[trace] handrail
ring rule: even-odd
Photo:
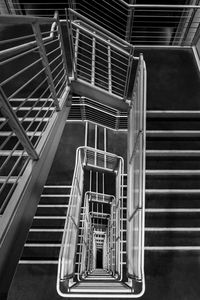
[[[180,5],[176,4],[170,4],[172,5],[168,4],[129,4],[123,0],[117,0],[127,7],[132,8],[138,7],[142,7],[159,8],[200,8],[200,5],[192,5],[184,4]]]
[[[16,25],[23,24],[31,24],[35,23],[46,24],[50,23],[49,24],[53,23],[51,22],[56,22],[58,21],[54,18],[42,17],[29,16],[13,15],[0,15],[0,23],[5,24],[18,24]]]
[[[79,255],[78,275],[78,280],[82,280],[81,279],[87,272],[87,257],[89,242],[89,235],[91,228],[91,223],[89,211],[89,203],[87,197],[87,193],[86,191],[84,198],[84,204],[83,208],[81,236]]]
[[[128,235],[127,244],[127,251],[128,259],[127,257],[128,267],[129,285],[133,287],[133,280],[141,282],[141,290],[139,294],[141,296],[144,292],[145,288],[144,275],[144,224],[145,202],[145,159],[146,137],[146,67],[141,53],[138,64],[131,102],[130,104],[128,138],[128,156],[127,189],[127,231]]]

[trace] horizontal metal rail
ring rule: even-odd
[[[82,15],[98,25],[97,26],[102,27],[111,32],[113,35],[134,45],[141,46],[192,46],[196,40],[196,36],[199,36],[200,5],[179,5],[173,4],[169,5],[161,4],[129,4],[122,0],[107,0],[99,1],[95,0],[91,2],[84,0],[82,1],[76,1],[75,7],[78,12],[77,16]]]
[[[122,131],[127,130],[127,113],[117,110],[96,101],[95,100],[84,97],[75,97],[75,95],[72,99],[72,103],[70,112],[68,118],[68,122],[75,121],[88,121],[92,123],[98,124],[107,128],[110,129],[117,131]]]
[[[71,8],[77,12],[104,29],[104,30],[109,31],[114,35],[135,45],[156,46],[191,46],[194,41],[195,43],[195,37],[198,33],[197,26],[199,29],[199,13],[200,5],[174,4],[130,4],[126,1],[122,0],[104,0],[100,1],[96,0],[91,1],[83,0],[77,0],[72,2],[68,1],[65,3],[56,3],[56,6],[61,16],[65,18],[65,8]],[[39,6],[34,0],[32,3],[23,3],[23,8],[16,4],[15,13],[24,13],[45,16],[52,16],[55,9],[55,4],[46,2],[41,2]]]

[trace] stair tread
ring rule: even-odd
[[[145,193],[149,194],[150,193],[158,194],[160,193],[171,194],[175,193],[174,194],[188,193],[193,194],[200,193],[200,189],[147,189],[146,188]]]
[[[199,117],[200,115],[200,110],[147,110],[147,117],[152,117],[150,118],[159,117],[172,117],[176,118],[183,117]]]
[[[200,170],[190,169],[160,169],[152,170],[154,169],[148,169],[147,171],[146,169],[146,174],[149,175],[200,175]]]
[[[148,150],[147,148],[146,153],[146,155],[149,156],[199,156],[200,154],[200,150],[170,150],[172,149],[168,150]]]

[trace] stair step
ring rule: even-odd
[[[131,291],[131,290],[127,285],[126,287],[123,283],[111,280],[111,282],[107,281],[92,282],[93,281],[84,281],[79,283],[71,288],[70,291],[73,293],[95,293],[106,294],[113,293],[111,294],[118,293],[130,293]]]
[[[32,259],[26,260],[20,259],[19,262],[20,265],[58,265],[58,260],[33,260],[35,259],[31,260]]]
[[[149,170],[170,170],[187,170],[185,169],[194,170],[199,170],[200,168],[200,156],[195,156],[189,155],[183,156],[185,155],[177,156],[171,156],[164,155],[160,156],[148,156],[146,160],[146,168]]]
[[[192,194],[198,194],[200,193],[200,189],[147,189],[144,191],[148,194],[175,194],[173,195],[178,194],[184,194],[186,193],[194,195]]]
[[[199,118],[200,116],[200,110],[147,110],[147,118]]]
[[[32,227],[30,228],[35,229],[35,228],[42,229],[63,229],[64,227],[66,216],[35,216],[33,220]]]
[[[148,251],[157,251],[155,252],[162,251],[176,251],[174,252],[180,251],[181,256],[182,254],[182,252],[189,251],[187,252],[192,252],[192,253],[197,251],[197,253],[199,256],[200,246],[145,246],[145,250]]]
[[[161,117],[157,116],[157,118],[151,118],[147,117],[147,130],[174,130],[174,129],[178,131],[179,130],[200,130],[200,121],[199,116],[195,117],[190,117],[192,118],[186,117],[180,117],[176,118],[172,116],[173,117]]]
[[[58,259],[61,245],[60,243],[26,243],[24,247],[23,253],[21,259],[24,260],[32,260],[34,259],[39,260],[37,259],[44,260],[51,260]]]
[[[146,227],[196,227],[200,227],[200,213],[199,211],[191,210],[191,212],[188,208],[188,210],[159,210],[158,211],[154,210],[152,211],[146,212],[146,219],[145,223]]]
[[[66,217],[68,206],[69,205],[38,205],[37,211],[36,212],[36,216],[52,216],[50,217],[57,216],[64,216]]]
[[[50,195],[52,196],[46,195],[42,195],[40,201],[40,205],[68,205],[70,196],[69,194],[65,195],[58,194],[56,195]]]
[[[147,146],[147,151],[170,151],[170,156],[173,148],[173,151],[198,151],[200,148],[200,144],[199,137],[182,137],[176,136],[178,137],[147,137],[146,148]]]
[[[200,131],[198,130],[147,130],[146,132],[147,138],[152,137],[162,137],[160,138],[167,137],[190,137],[188,138],[199,137],[200,135]]]
[[[42,231],[36,231],[30,230],[26,243],[55,243],[61,243],[62,239],[63,231],[58,231],[56,228],[55,231],[46,231],[48,230]]]
[[[145,245],[148,246],[196,246],[200,246],[200,230],[176,230],[176,228],[173,228],[173,230],[168,230],[165,228],[166,230],[157,230],[155,226],[152,231],[144,231],[146,232],[145,239]]]
[[[184,189],[187,193],[187,189],[191,190],[196,189],[196,190],[200,188],[200,177],[199,175],[193,176],[186,175],[184,176],[176,175],[172,176],[164,175],[159,175],[151,176],[147,175],[146,178],[146,189],[152,189],[152,190],[157,188],[158,189],[170,189],[174,190],[176,189],[178,190],[184,187]]]
[[[146,201],[145,205],[147,209],[150,208],[195,208],[199,209],[200,207],[200,202],[199,193],[171,193],[148,193],[147,191],[146,196]]]
[[[172,157],[190,157],[199,157],[200,155],[200,150],[146,150],[146,155],[149,156],[156,157],[154,156],[160,157],[158,156]]]
[[[187,169],[179,170],[163,169],[161,170],[157,169],[159,170],[146,170],[146,175],[157,176],[157,175],[162,176],[162,175],[167,176],[178,176],[182,175],[183,176],[187,176],[200,175],[200,170],[196,170],[190,169],[192,170]]]

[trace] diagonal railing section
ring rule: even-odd
[[[129,126],[128,131],[128,155],[127,200],[127,264],[129,283],[134,290],[134,282],[141,282],[141,294],[143,293],[145,288],[144,283],[144,225],[145,203],[145,158],[146,138],[145,134],[146,130],[146,69],[142,54],[140,56],[134,86],[132,99],[130,105],[130,109],[128,121]]]
[[[81,148],[78,148],[76,154],[76,160],[71,190],[68,208],[63,236],[59,259],[58,279],[58,283],[60,286],[60,281],[69,280],[74,277],[75,262],[77,242],[79,230],[79,224],[83,193],[83,188],[84,172],[83,167],[84,153]]]
[[[127,24],[129,13],[129,9],[127,5],[125,5],[119,1],[114,0],[104,1],[106,0],[100,1],[94,0],[92,1],[83,0],[79,1],[72,1],[73,5],[79,13],[83,14],[84,16],[88,18],[92,21],[103,27],[123,39],[126,35],[127,28]]]
[[[74,69],[74,80],[82,80],[92,85],[92,86],[100,88],[123,99],[127,99],[128,90],[134,57],[134,48],[127,42],[98,25],[75,11],[71,9],[68,9],[68,13],[70,21],[69,25],[70,27],[69,32],[71,32],[71,41],[73,45],[72,49],[73,53]]]
[[[0,16],[0,22],[2,29],[2,38],[0,44],[0,128],[0,138],[1,142],[0,149],[0,196],[1,200],[0,207],[0,214],[3,213],[16,186],[30,159],[38,160],[39,158],[57,111],[61,110],[67,98],[69,91],[67,66],[65,60],[64,48],[63,43],[59,20],[57,15],[53,18],[43,18],[19,16]]]

